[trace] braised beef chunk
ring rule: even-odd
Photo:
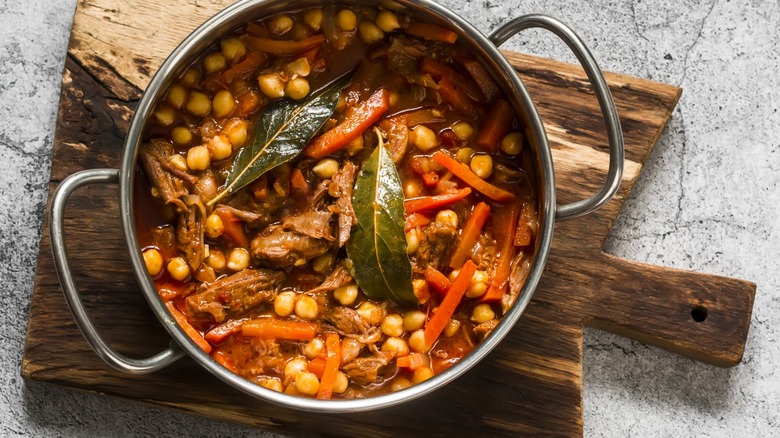
[[[488,336],[493,330],[498,325],[499,321],[498,319],[493,319],[482,323],[474,327],[473,331],[479,340],[481,340]]]
[[[353,337],[363,344],[373,343],[378,342],[381,338],[381,330],[365,321],[354,309],[343,306],[334,306],[325,313],[324,319],[333,325],[336,331],[343,336]]]
[[[435,221],[425,228],[424,237],[417,252],[413,255],[412,260],[416,269],[425,269],[426,266],[431,266],[437,269],[441,270],[448,260],[457,238],[457,231],[452,225],[443,223],[438,221]]]
[[[259,198],[255,197],[250,190],[243,189],[231,197],[226,204],[220,204],[220,208],[226,207],[231,208],[233,213],[247,223],[249,227],[262,228],[272,223],[275,216],[281,209],[286,198],[277,194],[272,190],[265,194]]]
[[[142,166],[152,187],[152,195],[166,204],[173,204],[180,211],[184,211],[188,207],[179,199],[189,194],[185,181],[191,184],[197,182],[197,178],[177,169],[170,164],[169,158],[175,153],[172,145],[164,140],[152,139],[151,141],[142,145],[139,150],[139,158]]]
[[[317,239],[290,231],[285,231],[282,226],[276,225],[269,227],[251,241],[251,254],[253,259],[257,264],[274,268],[281,268],[304,265],[310,260],[326,253],[331,247],[331,243],[323,239]]]
[[[330,241],[336,240],[332,232],[332,228],[330,224],[331,212],[327,211],[310,210],[302,213],[285,217],[282,221],[283,230],[292,231],[302,235],[317,239],[324,239]]]
[[[241,314],[263,303],[269,303],[275,300],[277,287],[281,284],[285,277],[283,272],[261,269],[246,269],[227,277],[224,277],[205,287],[202,291],[187,297],[186,302],[187,316],[200,321],[204,316],[209,315],[218,323],[224,321],[226,318]]]
[[[341,260],[333,269],[323,282],[317,287],[309,291],[309,293],[317,293],[331,291],[349,283],[353,279],[345,263]]]
[[[375,356],[365,357],[359,357],[342,367],[342,370],[351,381],[363,385],[375,383],[381,380],[379,376],[380,372],[390,361],[393,357],[391,353],[379,352]]]
[[[176,234],[177,246],[179,250],[185,253],[186,259],[190,267],[193,271],[198,269],[203,261],[204,247],[204,222],[203,213],[204,207],[200,203],[198,197],[190,194],[187,198],[187,210],[178,215],[178,224],[176,230]]]
[[[173,227],[169,225],[156,227],[151,229],[151,241],[153,246],[166,253],[172,253],[176,247],[176,235]]]
[[[399,74],[410,84],[415,84],[427,88],[437,89],[438,86],[435,80],[428,74],[421,73],[418,68],[418,60],[424,56],[428,56],[441,61],[450,61],[451,57],[446,46],[436,42],[427,41],[423,42],[404,36],[398,36],[391,38],[390,44],[386,48],[378,50],[371,54],[371,59],[387,56],[388,69],[392,72]]]
[[[351,200],[358,167],[350,161],[345,161],[336,175],[334,175],[329,191],[330,195],[337,199],[335,204],[329,207],[330,211],[339,215],[338,220],[338,241],[339,247],[343,247],[349,239],[352,226],[356,225],[357,221]]]

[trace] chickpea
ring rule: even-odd
[[[190,67],[184,74],[181,79],[182,84],[188,87],[193,87],[197,86],[201,79],[201,74],[199,70],[195,67]]]
[[[219,52],[214,52],[207,55],[203,58],[203,68],[207,75],[221,72],[226,69],[227,63],[225,57]]]
[[[384,317],[384,310],[378,305],[370,301],[365,301],[360,304],[356,310],[359,315],[367,322],[372,325],[379,325],[382,321]]]
[[[355,301],[358,295],[358,287],[352,283],[351,285],[341,286],[336,289],[333,294],[335,299],[342,305],[347,306],[352,305]]]
[[[412,374],[412,381],[415,385],[423,382],[433,377],[435,372],[429,367],[419,367],[414,370]]]
[[[359,355],[361,350],[362,350],[363,346],[359,341],[353,338],[343,338],[341,344],[341,363],[345,363],[350,361]]]
[[[407,344],[404,340],[399,337],[390,337],[382,344],[381,351],[385,352],[392,353],[394,357],[404,356],[409,354],[409,348]]]
[[[382,322],[381,327],[382,332],[386,335],[390,337],[398,337],[402,336],[404,332],[403,323],[403,317],[398,314],[391,314],[386,316]]]
[[[344,393],[348,388],[349,382],[347,376],[342,371],[338,371],[336,375],[336,379],[333,386],[333,392],[339,394]]]
[[[173,128],[171,134],[172,139],[175,144],[184,146],[190,144],[193,138],[192,132],[186,127],[181,125]]]
[[[295,313],[299,318],[307,320],[312,320],[316,318],[319,312],[319,308],[316,300],[308,295],[302,295],[297,299],[295,306]]]
[[[456,153],[456,159],[461,162],[468,165],[471,161],[476,152],[473,148],[466,147],[459,149]]]
[[[240,271],[248,267],[250,263],[251,258],[249,253],[246,249],[242,248],[234,248],[228,256],[227,263],[227,267],[233,271]]]
[[[310,65],[307,58],[303,57],[295,60],[287,64],[286,70],[291,73],[300,76],[305,77],[309,75],[311,70]]]
[[[475,131],[473,127],[469,122],[459,121],[452,126],[453,131],[460,140],[467,141],[473,136]]]
[[[209,238],[214,239],[220,237],[223,233],[225,228],[222,220],[220,216],[216,214],[212,214],[208,216],[206,221],[205,228],[206,233]]]
[[[204,170],[208,168],[210,164],[210,156],[208,148],[204,146],[196,146],[189,149],[187,153],[187,163],[188,167],[192,170]]]
[[[312,31],[307,25],[300,23],[295,23],[292,29],[291,34],[291,39],[296,41],[300,41],[312,35]]]
[[[215,117],[220,118],[226,117],[232,113],[235,107],[235,102],[234,98],[232,94],[229,90],[222,90],[217,92],[213,99],[212,106],[213,112]]]
[[[199,117],[204,117],[210,113],[211,109],[211,102],[208,97],[208,96],[198,91],[192,91],[189,96],[187,100],[186,106],[186,110],[192,114]]]
[[[412,385],[412,382],[407,379],[403,377],[398,377],[391,382],[391,386],[390,387],[392,392],[396,392],[401,390],[406,389]]]
[[[483,179],[487,179],[492,175],[493,169],[493,161],[491,156],[486,154],[480,154],[474,156],[471,161],[470,166],[471,170],[479,177]]]
[[[290,80],[286,85],[284,91],[286,96],[287,96],[294,100],[300,100],[304,98],[308,95],[310,90],[310,86],[308,80],[302,77],[298,77]]]
[[[177,109],[181,109],[186,101],[187,97],[187,91],[185,87],[180,84],[173,84],[170,88],[166,97],[167,103],[173,108]]]
[[[440,144],[438,137],[434,131],[424,125],[419,125],[412,129],[412,134],[414,145],[421,151],[425,152],[434,148]]]
[[[501,151],[509,155],[518,155],[521,151],[523,146],[524,138],[523,134],[518,132],[513,132],[504,137],[501,142],[500,147]]]
[[[356,13],[348,9],[341,9],[337,14],[335,18],[336,24],[337,27],[344,31],[349,32],[353,31],[357,25],[357,18]]]
[[[322,23],[323,17],[323,10],[319,8],[313,9],[306,11],[303,16],[303,20],[312,30],[316,31],[320,29]]]
[[[424,195],[424,190],[419,180],[415,178],[411,178],[404,182],[403,190],[405,198],[412,198],[419,197]]]
[[[271,98],[280,98],[284,97],[285,89],[284,91],[285,86],[278,74],[272,73],[260,75],[258,81],[260,89],[265,95]]]
[[[472,312],[471,320],[476,323],[479,324],[489,321],[495,318],[495,314],[489,304],[484,303],[476,305]]]
[[[376,19],[376,24],[382,31],[387,32],[391,32],[399,28],[400,24],[396,15],[389,11],[384,10],[380,11]]]
[[[346,148],[347,153],[351,156],[355,155],[362,151],[364,147],[363,136],[359,136],[349,143]]]
[[[305,345],[303,349],[305,355],[311,359],[318,357],[323,352],[324,346],[324,341],[319,338],[314,338]]]
[[[459,270],[453,270],[453,272],[452,270],[448,276],[448,279],[453,283],[459,274]]]
[[[339,163],[334,159],[330,158],[326,158],[319,161],[312,169],[315,174],[322,179],[328,179],[333,177],[339,170]]]
[[[288,316],[292,314],[294,310],[297,297],[297,293],[290,291],[286,291],[277,295],[275,299],[273,304],[274,308],[274,312],[278,315],[282,317]]]
[[[460,321],[454,319],[450,319],[445,327],[444,331],[443,332],[444,336],[448,338],[452,337],[457,333],[460,328],[461,324]]]
[[[246,52],[246,48],[242,41],[237,38],[226,38],[221,41],[220,46],[222,55],[228,60],[234,63],[240,60],[245,56]]]
[[[183,281],[190,276],[190,268],[186,261],[181,257],[174,257],[168,262],[167,267],[168,272],[171,277],[175,280],[179,281]]]
[[[427,282],[423,279],[416,279],[412,281],[414,294],[418,299],[421,304],[425,304],[430,296],[429,287]]]
[[[173,124],[175,120],[176,116],[175,110],[170,107],[166,105],[160,105],[154,113],[155,118],[158,123],[162,126],[169,126]]]
[[[278,378],[266,378],[259,382],[259,385],[265,388],[278,392],[283,392],[283,386],[281,382]]]
[[[320,382],[316,375],[310,372],[301,372],[296,376],[295,381],[296,387],[301,393],[309,395],[316,395],[319,389]]]
[[[437,213],[435,218],[436,222],[453,227],[453,228],[457,228],[459,224],[459,219],[457,214],[452,210],[446,209],[448,210],[442,210]]]
[[[225,159],[231,156],[233,150],[231,144],[229,140],[226,136],[222,135],[216,135],[209,140],[207,147],[210,153],[212,158],[217,161]]]
[[[285,14],[283,14],[272,17],[268,23],[268,28],[270,32],[276,35],[282,35],[290,31],[294,25],[294,21],[290,16]]]
[[[209,250],[209,254],[206,259],[206,264],[210,267],[216,271],[222,271],[226,266],[226,258],[223,252],[217,249]]]
[[[159,275],[162,270],[163,266],[163,260],[162,256],[158,250],[153,248],[150,248],[143,252],[143,257],[148,273],[153,277]]]
[[[426,344],[425,340],[424,331],[423,329],[418,329],[411,334],[408,340],[409,347],[413,350],[417,352],[427,353],[431,348],[431,346]]]
[[[412,255],[419,249],[421,242],[419,229],[415,228],[406,233],[407,253],[408,255]]]
[[[312,262],[312,270],[318,273],[324,274],[330,272],[335,262],[335,255],[331,253],[327,253],[323,255],[315,258]]]
[[[384,33],[377,25],[372,22],[368,21],[364,21],[359,24],[358,28],[358,32],[361,38],[365,43],[370,44],[374,44],[379,42],[385,37]]]
[[[299,397],[304,395],[298,390],[294,384],[295,383],[289,383],[284,390],[284,394]]]
[[[172,166],[178,170],[185,172],[188,170],[187,162],[185,157],[179,154],[174,154],[169,157],[169,162]]]
[[[467,290],[465,294],[468,298],[476,298],[480,297],[485,294],[488,288],[489,276],[485,271],[481,270],[477,270],[474,275],[471,279]]]
[[[412,310],[403,315],[403,327],[405,331],[412,332],[420,329],[424,326],[426,318],[425,314],[418,310]]]
[[[223,128],[222,133],[227,136],[233,148],[237,148],[243,145],[246,141],[248,137],[247,128],[247,122],[241,119],[234,118],[227,122]]]
[[[288,361],[285,365],[283,373],[284,380],[285,384],[289,384],[290,382],[294,381],[299,374],[307,371],[308,361],[303,357],[298,356]]]

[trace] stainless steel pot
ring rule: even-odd
[[[355,412],[391,406],[420,397],[446,384],[467,371],[489,353],[510,331],[528,304],[537,285],[548,257],[555,222],[588,214],[606,203],[618,190],[623,170],[623,140],[619,120],[606,82],[590,52],[572,30],[556,19],[540,15],[528,15],[509,21],[487,38],[458,15],[429,0],[394,0],[415,17],[447,27],[459,33],[460,38],[485,65],[528,129],[537,167],[540,223],[533,261],[519,297],[498,326],[474,351],[453,367],[427,381],[395,393],[357,400],[319,400],[285,395],[254,384],[225,369],[194,344],[167,311],[146,271],[138,241],[133,216],[133,188],[138,151],[146,121],[170,84],[194,58],[222,35],[244,23],[289,9],[286,0],[242,0],[220,12],[197,29],[182,42],[162,65],[151,81],[138,106],[126,139],[121,168],[87,170],[72,175],[63,181],[54,194],[50,214],[50,227],[54,260],[63,290],[79,328],[96,353],[109,365],[123,372],[138,374],[154,372],[176,361],[186,353],[215,376],[246,393],[273,403],[297,409],[322,412]],[[71,193],[81,185],[119,183],[121,220],[135,275],[152,310],[173,338],[170,348],[150,358],[133,360],[113,350],[101,337],[87,315],[72,277],[64,242],[64,210]],[[592,83],[606,122],[610,148],[610,165],[604,186],[591,198],[571,204],[556,207],[555,179],[551,152],[542,122],[527,90],[510,64],[497,47],[513,35],[528,28],[541,28],[551,31],[563,40],[577,56]],[[296,8],[337,3],[351,3],[328,0],[304,0],[296,3]],[[361,6],[380,5],[381,0],[352,2]]]

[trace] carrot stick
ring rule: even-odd
[[[420,59],[419,68],[422,73],[430,74],[434,80],[439,81],[443,78],[447,78],[455,84],[473,100],[484,102],[486,101],[485,97],[481,90],[476,86],[472,80],[461,74],[450,66],[439,62],[427,56]]]
[[[427,266],[424,271],[424,277],[426,281],[430,286],[432,288],[441,295],[446,295],[448,291],[452,284],[448,278],[445,275],[435,268],[431,266]]]
[[[464,226],[457,245],[451,256],[449,266],[454,269],[459,269],[468,257],[477,241],[484,225],[488,218],[490,211],[489,206],[483,202],[479,202],[474,208],[471,215]]]
[[[317,324],[308,322],[279,320],[270,318],[263,318],[245,321],[242,325],[242,335],[271,339],[298,340],[310,340],[315,337],[317,329]]]
[[[480,298],[479,302],[494,302],[501,301],[505,292],[511,270],[511,264],[514,257],[514,246],[513,246],[515,226],[520,209],[520,204],[516,203],[497,211],[494,217],[494,235],[497,241],[499,251],[490,276],[490,285],[487,292]]]
[[[447,206],[467,197],[473,191],[467,187],[462,189],[453,191],[438,195],[428,196],[408,199],[404,201],[404,207],[407,214],[423,211],[432,210]]]
[[[230,335],[241,332],[243,323],[250,318],[241,318],[239,319],[232,319],[209,330],[203,337],[212,344],[217,344],[222,342]]]
[[[431,219],[423,214],[419,213],[412,213],[406,217],[405,224],[405,232],[409,232],[410,230],[430,224],[432,221]]]
[[[511,128],[514,115],[512,108],[506,100],[498,98],[489,111],[481,128],[477,135],[475,142],[479,146],[484,150],[492,152],[497,152],[499,145],[501,141]]]
[[[433,24],[413,21],[404,30],[407,34],[420,37],[428,40],[445,42],[451,44],[455,43],[458,37],[456,33],[442,27]]]
[[[345,147],[358,137],[381,117],[389,108],[389,89],[381,88],[374,92],[368,100],[361,102],[350,111],[345,120],[335,127],[314,139],[304,148],[303,153],[310,158],[321,159]]]
[[[240,77],[245,77],[252,73],[265,63],[268,56],[261,52],[252,52],[246,55],[245,59],[229,68],[219,75],[220,79],[226,84],[231,84],[236,79]]]
[[[424,339],[426,345],[432,346],[441,334],[455,311],[465,293],[476,270],[476,265],[469,259],[461,269],[438,308],[426,325],[424,329]]]
[[[291,173],[290,178],[290,186],[292,190],[302,194],[307,194],[309,189],[308,184],[302,172],[299,168],[294,168]]]
[[[326,355],[325,367],[321,378],[320,385],[316,398],[321,399],[329,399],[331,398],[338,371],[340,366],[340,358],[341,354],[340,349],[339,334],[329,332],[326,335],[325,343]]]
[[[436,172],[430,171],[431,172],[426,172],[422,174],[422,176],[423,182],[426,187],[434,187],[438,184],[439,176]]]
[[[225,353],[221,350],[214,350],[211,355],[214,360],[224,367],[235,373],[237,372],[235,365],[230,357]]]
[[[176,308],[172,302],[169,301],[164,304],[177,323],[193,341],[201,349],[208,354],[212,351],[212,346],[206,341],[199,331],[198,331],[192,326],[184,315]]]
[[[236,116],[242,117],[250,114],[255,112],[261,105],[262,101],[260,96],[257,91],[250,90],[238,96],[237,99]]]
[[[243,222],[227,209],[218,207],[213,212],[222,220],[224,227],[223,235],[227,237],[236,245],[245,248],[249,248],[249,241],[247,237],[243,226]]]
[[[413,353],[406,356],[401,356],[396,359],[396,366],[398,367],[409,368],[410,370],[414,370],[417,368],[428,365],[430,358],[426,353]]]
[[[466,183],[492,200],[505,204],[515,202],[517,198],[514,194],[487,182],[472,172],[468,166],[458,161],[446,152],[438,151],[433,154],[433,159]]]
[[[321,356],[313,359],[308,363],[307,367],[308,371],[316,375],[320,380],[323,377],[326,365],[326,358]]]
[[[447,77],[444,77],[438,82],[439,88],[438,90],[444,100],[452,106],[457,111],[470,118],[476,118],[477,111],[471,99],[463,91],[456,87],[452,80]]]
[[[315,47],[321,46],[325,41],[325,37],[321,34],[317,34],[299,41],[283,40],[276,40],[269,38],[265,38],[248,36],[244,38],[244,42],[250,47],[255,50],[279,56],[290,55],[304,52]]]

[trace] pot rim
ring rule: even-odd
[[[534,136],[540,218],[539,237],[532,263],[518,297],[507,314],[503,316],[498,326],[473,351],[452,367],[428,380],[397,392],[360,399],[342,400],[321,400],[287,395],[257,385],[224,368],[194,344],[168,312],[145,268],[135,226],[133,211],[133,193],[138,151],[145,123],[173,74],[182,69],[182,63],[189,62],[205,44],[210,44],[236,23],[249,21],[238,18],[246,11],[257,7],[278,5],[277,11],[290,9],[283,0],[242,0],[220,11],[196,29],[169,55],[152,78],[137,107],[125,142],[120,171],[120,214],[124,233],[135,275],[145,297],[156,316],[181,348],[198,363],[221,380],[250,395],[289,408],[326,413],[358,412],[392,406],[415,399],[432,392],[459,377],[478,363],[509,333],[531,300],[549,255],[555,220],[555,181],[552,157],[546,134],[537,110],[526,88],[510,63],[490,40],[465,20],[448,9],[429,0],[394,0],[416,15],[444,23],[472,45],[512,104],[516,114],[525,116],[525,121]],[[339,1],[320,1],[311,3],[339,4]]]

